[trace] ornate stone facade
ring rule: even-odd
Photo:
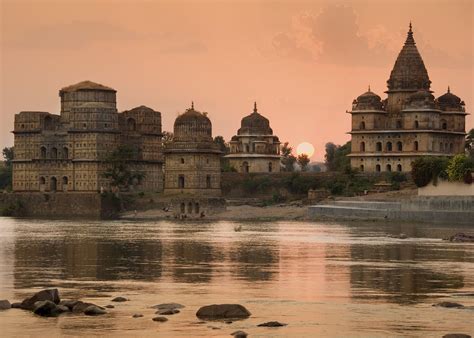
[[[221,195],[221,173],[220,160],[221,152],[212,137],[212,125],[206,113],[202,113],[194,109],[194,104],[192,107],[177,117],[174,123],[174,135],[173,140],[165,149],[165,185],[164,190],[165,194],[182,194],[212,197]]]
[[[243,118],[241,122],[241,128],[238,130],[237,135],[233,136],[230,142],[230,154],[225,156],[229,161],[229,165],[234,168],[239,172],[245,173],[280,172],[280,142],[278,137],[273,135],[273,131],[270,127],[269,120],[257,112],[257,104],[255,102],[253,112],[249,115]]]
[[[135,145],[140,149],[138,157],[131,162],[132,168],[145,174],[144,179],[135,189],[145,191],[161,191],[163,187],[162,165],[163,161],[161,123],[161,113],[143,106],[121,113],[116,112],[116,90],[87,80],[74,85],[63,88],[59,91],[61,102],[60,116],[44,112],[25,111],[15,115],[14,135],[15,157],[13,165],[13,190],[17,192],[34,191],[68,191],[87,192],[108,189],[110,185],[108,180],[102,175],[106,168],[104,158],[122,144]]]
[[[431,81],[414,41],[411,24],[404,45],[396,61],[387,83],[388,87],[386,100],[369,90],[353,101],[352,111],[348,112],[352,115],[351,144],[351,166],[367,172],[374,172],[395,171],[406,172],[411,170],[411,163],[420,156],[450,156],[464,152],[465,122],[465,113],[464,103],[460,98],[451,93],[449,87],[447,93],[435,99],[430,88]]]

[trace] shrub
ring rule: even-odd
[[[289,191],[294,194],[307,194],[309,189],[313,189],[318,188],[319,184],[318,180],[313,177],[305,176],[298,174],[300,173],[295,173],[285,180],[284,184],[286,188]]]
[[[449,162],[447,166],[447,171],[449,181],[459,181],[461,182],[466,180],[466,173],[471,172],[474,168],[474,160],[470,158],[463,154],[458,154],[452,158]]]
[[[435,185],[438,178],[446,178],[447,176],[446,170],[448,163],[448,158],[444,157],[422,157],[415,160],[412,164],[412,168],[411,173],[414,183],[419,187],[423,187],[428,185],[432,180]]]

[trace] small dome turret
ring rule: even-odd
[[[438,97],[436,101],[438,105],[441,110],[462,111],[464,110],[464,102],[457,96],[450,91],[450,87],[448,87],[447,92],[439,97]]]
[[[191,108],[188,109],[182,114],[177,117],[174,124],[174,141],[212,141],[212,124],[206,113],[202,113],[194,109],[194,105],[193,102]]]
[[[241,121],[241,127],[236,134],[240,135],[272,135],[273,131],[270,127],[269,120],[260,114],[258,113],[256,101],[254,104],[254,108],[253,112],[249,115],[244,117]]]
[[[353,101],[353,110],[383,110],[383,104],[380,96],[371,91],[370,87],[369,85],[368,91],[364,93],[357,97],[357,99]]]

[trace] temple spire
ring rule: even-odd
[[[254,104],[254,108],[253,112],[255,113],[259,112],[257,110],[257,104],[255,100]]]
[[[192,100],[191,109],[194,110],[194,103]]]
[[[409,30],[407,34],[407,38],[405,42],[405,45],[409,44],[413,44],[414,46],[415,42],[413,37],[412,24],[410,20],[409,26]]]
[[[450,93],[450,86],[448,86],[447,92]]]
[[[368,92],[371,92],[371,88],[369,83],[368,88]]]

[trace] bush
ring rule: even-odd
[[[265,192],[271,186],[271,182],[269,177],[258,177],[250,176],[245,178],[243,182],[243,188],[245,192],[250,193]]]
[[[423,187],[427,185],[432,181],[436,184],[438,178],[446,178],[447,176],[446,170],[448,165],[448,158],[444,157],[422,157],[415,160],[412,164],[412,168],[411,173],[414,183],[419,187]]]
[[[448,176],[449,181],[458,181],[460,182],[468,180],[467,176],[466,174],[471,172],[474,168],[474,160],[470,158],[463,154],[460,154],[453,157],[449,162],[446,169]]]
[[[319,182],[313,177],[305,176],[300,175],[299,173],[295,173],[285,180],[284,185],[287,190],[294,194],[307,194],[309,189],[314,189],[320,186]]]

